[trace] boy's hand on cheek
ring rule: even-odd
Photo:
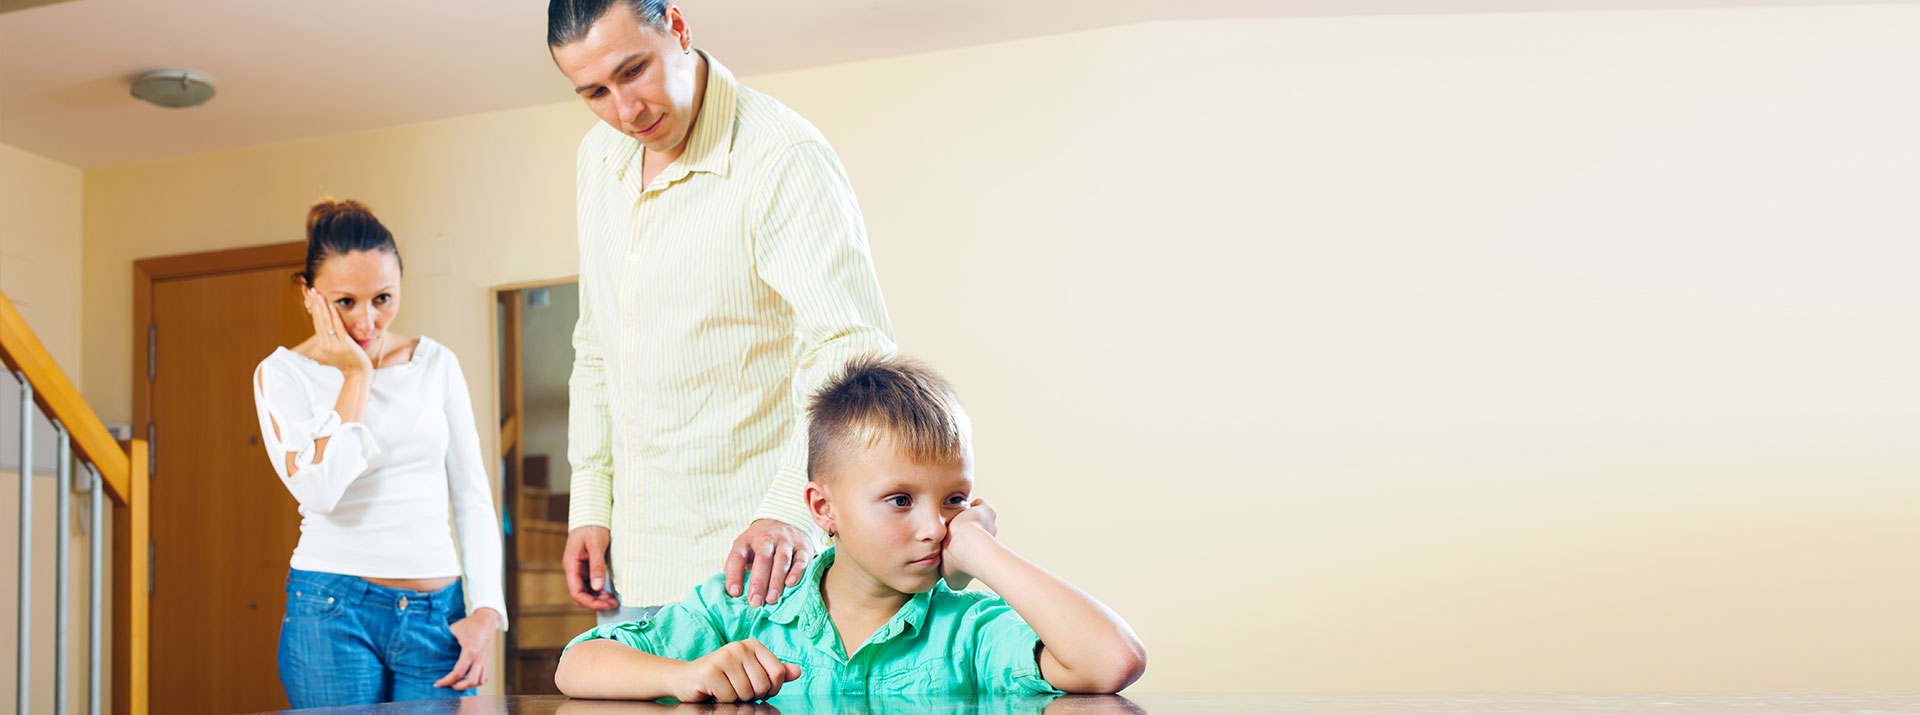
[[[992,540],[997,534],[997,513],[990,503],[982,498],[977,498],[949,522],[946,540],[943,545],[941,564],[942,572],[949,588],[955,590],[965,589],[974,579],[966,566],[965,556],[974,541],[980,539]]]
[[[801,677],[800,665],[783,663],[764,645],[754,638],[730,643],[705,656],[682,664],[677,686],[673,688],[672,696],[683,702],[748,702],[770,698],[779,693],[783,684]]]

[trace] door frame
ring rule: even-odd
[[[520,321],[522,311],[520,298],[527,290],[579,284],[579,275],[508,283],[489,287],[489,309],[502,314],[503,319],[489,322],[493,333],[491,344],[496,347],[497,373],[492,381],[494,387],[496,424],[490,426],[498,431],[496,445],[497,459],[502,468],[499,478],[499,503],[503,517],[511,510],[514,520],[514,534],[503,534],[503,573],[507,608],[516,614],[520,611],[518,542],[517,536],[527,517],[526,509],[520,508],[521,497],[519,483],[524,471],[524,428],[522,411],[524,406],[524,367]],[[521,677],[517,655],[520,649],[516,631],[510,629],[501,640],[500,669],[502,689],[506,689]]]
[[[134,295],[132,390],[134,405],[132,425],[136,437],[147,440],[147,479],[151,478],[158,469],[152,457],[154,430],[152,403],[151,338],[154,328],[153,304],[155,284],[167,281],[198,278],[281,267],[295,267],[303,265],[306,259],[307,241],[295,241],[212,251],[154,257],[136,260],[133,265]],[[146,587],[150,602],[154,585],[154,576],[151,566],[156,554],[155,542],[148,539],[144,557],[149,564]],[[120,544],[116,541],[116,558],[121,558]]]
[[[133,427],[137,438],[147,439],[150,450],[154,449],[151,417],[150,348],[149,337],[153,328],[152,289],[155,282],[305,264],[307,241],[295,241],[230,249],[140,259],[134,262],[133,381]],[[155,463],[150,455],[148,462],[150,475]]]

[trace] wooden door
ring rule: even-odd
[[[297,264],[151,281],[148,304],[152,329],[152,370],[144,412],[152,421],[154,434],[152,494],[151,708],[153,712],[247,712],[287,708],[276,665],[277,642],[284,605],[284,579],[299,532],[295,501],[279,481],[261,444],[251,385],[253,368],[277,346],[298,344],[313,332],[289,280]]]

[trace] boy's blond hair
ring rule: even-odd
[[[829,480],[857,449],[869,449],[889,440],[916,463],[969,458],[971,452],[971,423],[948,382],[924,363],[900,356],[869,355],[855,358],[813,395],[808,409],[809,429],[808,472],[811,481]]]

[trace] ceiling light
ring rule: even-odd
[[[214,96],[215,91],[210,78],[202,73],[186,70],[171,69],[147,72],[134,80],[130,95],[158,106],[170,108],[194,107],[204,103]]]

